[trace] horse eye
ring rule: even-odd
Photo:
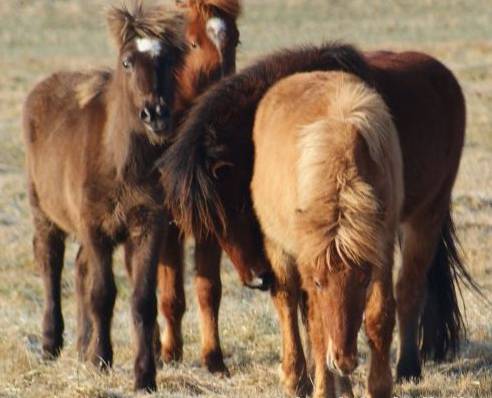
[[[122,62],[122,64],[125,69],[129,69],[131,65],[131,63],[128,59],[124,59]]]
[[[314,280],[314,284],[317,289],[321,289],[322,287],[322,285],[319,279],[315,278]]]
[[[196,49],[198,46],[197,42],[196,41],[192,41],[190,44],[192,48]]]

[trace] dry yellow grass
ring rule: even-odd
[[[30,219],[24,189],[20,118],[22,100],[30,87],[44,75],[56,69],[111,64],[113,53],[106,38],[101,9],[106,2],[102,0],[1,0],[0,8],[0,251],[0,397],[132,397],[132,335],[128,304],[129,288],[120,257],[115,265],[119,293],[113,329],[115,368],[109,375],[100,375],[90,367],[77,362],[74,347],[75,317],[73,273],[74,245],[69,245],[63,282],[64,313],[66,322],[66,347],[60,359],[53,364],[40,361],[40,325],[42,310],[42,288],[39,273],[32,261]],[[241,21],[242,43],[239,56],[240,66],[269,50],[298,43],[337,39],[355,42],[362,48],[421,49],[436,55],[454,70],[461,81],[467,98],[469,115],[467,143],[454,198],[456,219],[468,266],[490,298],[492,290],[492,11],[488,0],[417,0],[413,1],[357,0],[245,0],[245,12]],[[199,329],[190,268],[187,274],[188,311],[184,319],[185,351],[183,364],[165,368],[158,373],[159,397],[201,396],[206,397],[242,396],[271,397],[281,396],[276,369],[279,362],[279,334],[274,311],[267,295],[242,289],[226,259],[223,270],[224,291],[221,312],[221,333],[226,359],[233,377],[225,379],[210,376],[199,367]],[[425,366],[423,383],[396,386],[394,395],[400,397],[492,397],[492,310],[465,292],[469,334],[460,356],[451,363]],[[357,392],[361,395],[365,368],[362,364],[354,377]],[[364,339],[361,335],[363,363],[367,354]]]

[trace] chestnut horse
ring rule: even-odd
[[[236,50],[239,40],[239,33],[236,22],[241,10],[239,0],[189,0],[179,2],[179,6],[186,14],[186,39],[190,47],[184,59],[183,68],[179,71],[177,79],[176,116],[179,124],[195,98],[213,83],[223,77],[235,72],[236,58]],[[202,341],[201,359],[204,366],[211,372],[220,372],[227,373],[220,344],[218,322],[222,290],[220,275],[221,249],[214,238],[196,239],[195,252],[195,285],[200,313]],[[173,223],[169,227],[166,242],[162,245],[158,268],[159,305],[166,322],[162,345],[162,357],[165,362],[178,361],[182,359],[183,351],[183,341],[181,327],[181,322],[186,308],[183,275],[183,250],[184,240],[177,225]],[[248,285],[253,277],[249,275],[243,279]]]
[[[442,64],[428,55],[414,52],[393,53],[385,52],[362,54],[349,46],[335,44],[280,52],[270,56],[234,76],[227,78],[203,95],[191,110],[174,143],[159,162],[168,205],[182,227],[197,234],[213,233],[236,265],[242,267],[255,266],[265,260],[259,227],[252,206],[250,191],[253,162],[252,128],[258,103],[270,87],[280,79],[298,72],[340,70],[352,73],[375,86],[388,105],[398,131],[402,151],[405,197],[401,216],[403,264],[396,287],[396,303],[400,337],[397,378],[419,378],[421,373],[421,358],[443,359],[457,350],[461,331],[464,327],[456,292],[456,282],[461,281],[467,286],[479,290],[462,263],[458,253],[450,205],[452,189],[459,165],[465,133],[465,104],[462,92],[453,74]],[[281,317],[284,340],[288,336],[290,344],[284,345],[283,364],[284,383],[290,391],[297,386],[301,391],[307,382],[306,366],[299,335],[296,317]],[[298,301],[299,286],[288,286],[278,277],[271,291],[280,314],[294,311],[291,304]]]
[[[102,369],[112,365],[113,355],[110,332],[116,289],[112,268],[112,254],[116,244],[131,242],[133,249],[130,260],[133,274],[132,313],[137,343],[137,351],[134,365],[136,389],[156,389],[154,352],[152,346],[157,314],[156,291],[157,264],[160,244],[167,230],[167,221],[163,206],[164,197],[158,182],[158,171],[152,166],[161,153],[166,136],[173,128],[173,111],[175,76],[181,66],[185,53],[184,18],[161,7],[144,9],[139,2],[131,11],[125,7],[109,9],[107,17],[109,29],[119,52],[114,72],[98,73],[58,72],[40,83],[28,94],[23,115],[27,162],[29,197],[34,220],[34,253],[43,275],[46,300],[43,324],[43,348],[47,355],[58,356],[63,344],[63,319],[61,310],[60,283],[66,234],[73,235],[81,244],[76,264],[79,322],[78,338],[80,354]],[[94,95],[94,87],[99,87],[98,95]]]
[[[344,72],[312,72],[296,74],[279,81],[265,94],[257,110],[253,136],[255,157],[251,189],[254,208],[263,232],[266,252],[275,273],[292,285],[298,284],[298,272],[308,297],[308,323],[315,369],[315,397],[323,397],[334,391],[325,368],[347,377],[357,366],[357,336],[363,318],[371,352],[367,397],[391,397],[392,379],[389,356],[394,322],[394,304],[392,278],[394,247],[403,199],[403,170],[397,132],[384,101],[374,90],[357,78]],[[295,310],[290,316],[298,316]]]

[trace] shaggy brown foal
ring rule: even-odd
[[[392,383],[389,353],[395,319],[392,277],[394,246],[403,198],[402,162],[397,132],[385,103],[376,92],[354,76],[341,72],[313,72],[297,74],[281,80],[266,93],[257,110],[253,138],[255,149],[255,159],[251,190],[254,207],[263,233],[267,255],[278,278],[293,286],[297,285],[299,273],[308,297],[308,323],[315,369],[314,376],[315,396],[320,398],[334,395],[335,391],[328,369],[342,376],[349,376],[357,365],[357,336],[365,312],[364,324],[371,352],[367,390],[368,398],[391,397]],[[279,312],[280,317],[297,317],[297,303],[293,302],[289,308]],[[292,344],[287,334],[283,340],[284,345]]]
[[[108,25],[119,52],[115,72],[90,74],[62,72],[55,74],[38,84],[28,96],[24,109],[24,137],[26,145],[29,196],[34,220],[34,252],[43,274],[46,300],[43,324],[43,349],[50,356],[58,355],[63,343],[63,322],[60,299],[60,279],[63,263],[65,235],[72,234],[81,244],[76,264],[79,305],[79,348],[82,355],[101,368],[111,366],[113,359],[110,331],[116,289],[112,269],[112,254],[116,244],[130,241],[133,248],[130,260],[133,276],[132,312],[137,342],[135,366],[135,389],[155,389],[155,363],[152,345],[156,321],[156,269],[160,244],[166,232],[167,223],[163,206],[163,192],[157,183],[159,174],[153,167],[154,161],[161,152],[165,135],[173,129],[172,117],[176,71],[180,68],[185,51],[183,19],[161,7],[145,9],[139,3],[131,11],[126,8],[112,8],[108,13]]]

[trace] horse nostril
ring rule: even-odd
[[[152,120],[152,114],[150,110],[146,107],[140,112],[140,118],[143,122],[148,123],[150,123]]]

